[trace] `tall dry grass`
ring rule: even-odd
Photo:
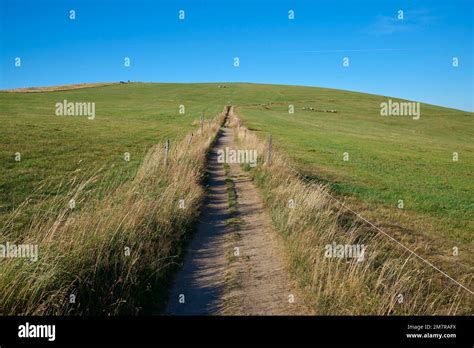
[[[473,312],[473,297],[464,290],[373,229],[359,221],[328,196],[328,188],[320,185],[309,184],[289,167],[290,160],[277,150],[273,149],[271,164],[266,163],[267,145],[265,141],[246,128],[238,117],[231,113],[230,125],[235,128],[236,139],[242,149],[256,150],[259,155],[259,164],[252,172],[254,180],[263,193],[266,205],[269,210],[274,224],[283,237],[289,253],[292,269],[318,315],[400,315],[465,314]],[[343,245],[361,244],[366,247],[363,261],[358,262],[356,258],[335,258],[325,257],[325,246],[334,242]],[[467,275],[462,281],[468,284],[472,275]],[[295,204],[294,208],[289,208],[289,200],[293,200]]]
[[[158,309],[155,304],[163,302],[170,270],[181,253],[183,242],[196,219],[204,194],[202,183],[205,172],[206,153],[216,136],[225,116],[223,112],[195,132],[176,144],[171,144],[167,166],[164,165],[164,147],[162,143],[149,150],[133,179],[117,187],[115,180],[122,178],[110,178],[99,184],[100,192],[94,192],[91,188],[93,183],[99,179],[99,175],[93,175],[75,185],[75,189],[65,196],[59,195],[43,209],[38,209],[25,230],[19,231],[15,228],[15,219],[29,206],[27,201],[15,211],[0,232],[0,243],[29,244],[38,245],[39,255],[37,262],[22,258],[5,258],[0,261],[0,315],[31,315],[90,314],[108,315],[150,313]],[[73,198],[77,207],[71,210],[68,203]]]

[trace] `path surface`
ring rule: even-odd
[[[166,315],[210,315],[215,314],[236,315],[294,315],[311,314],[303,299],[299,289],[287,270],[287,260],[280,238],[272,228],[270,219],[263,207],[263,201],[256,187],[239,165],[235,164],[230,165],[230,174],[234,179],[237,196],[237,215],[241,222],[238,231],[226,226],[226,220],[229,216],[228,209],[228,196],[225,181],[225,172],[222,164],[217,163],[217,149],[228,147],[235,150],[233,131],[224,127],[210,153],[208,164],[209,182],[208,192],[199,227],[185,256],[185,261],[172,289]],[[236,247],[239,252],[239,257],[231,257]]]
[[[221,309],[221,298],[225,282],[224,273],[227,266],[227,261],[225,255],[225,242],[228,231],[225,222],[228,217],[228,196],[225,181],[225,172],[222,164],[217,163],[217,150],[222,147],[230,146],[229,139],[219,136],[209,154],[207,170],[208,178],[208,185],[205,205],[200,217],[200,223],[197,231],[186,253],[183,268],[179,273],[172,289],[166,314],[179,315],[195,315],[218,314]],[[183,304],[180,296],[185,295]]]

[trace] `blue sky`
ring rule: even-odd
[[[393,96],[466,110],[474,111],[473,92],[473,36],[474,0],[336,0],[295,0],[291,1],[225,0],[149,0],[0,0],[0,89],[74,83],[127,80],[150,82],[202,82],[227,81],[290,84],[329,87]],[[233,57],[240,57],[240,68],[233,67]],[[69,10],[76,10],[76,20],[69,20]],[[178,10],[185,10],[185,20],[178,20]],[[452,67],[452,57],[459,57],[459,67]],[[124,57],[131,58],[131,67],[124,67]],[[288,20],[288,10],[294,10],[295,20]],[[349,67],[342,67],[343,57],[349,57]],[[15,57],[21,57],[21,68],[15,67]],[[398,20],[398,10],[404,10],[404,20]]]

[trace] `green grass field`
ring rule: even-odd
[[[218,84],[149,84],[133,83],[56,92],[34,93],[0,93],[0,162],[0,206],[3,213],[9,211],[23,200],[43,181],[59,183],[64,176],[79,168],[85,171],[101,167],[111,170],[124,170],[131,176],[148,147],[167,138],[176,139],[193,128],[192,122],[204,111],[207,118],[213,116],[229,103],[237,106],[236,111],[250,129],[265,135],[271,132],[276,147],[286,153],[301,171],[310,177],[329,183],[336,193],[349,196],[371,205],[376,212],[378,208],[395,209],[399,199],[403,200],[407,224],[414,220],[438,236],[462,243],[472,243],[474,203],[472,199],[474,164],[474,130],[472,113],[422,104],[420,120],[413,120],[409,117],[380,117],[380,103],[388,99],[381,96],[319,88],[248,84],[225,84],[225,88],[218,88]],[[85,117],[55,116],[54,104],[63,100],[96,102],[96,118],[90,121]],[[302,110],[305,106],[318,110],[335,109],[337,113]],[[15,163],[13,155],[20,151],[23,160]],[[186,113],[180,116],[178,109],[180,104],[186,105]],[[452,152],[459,152],[459,162],[452,162]],[[132,154],[130,163],[123,160],[124,152]],[[288,104],[295,105],[295,114],[288,114]],[[344,151],[349,153],[349,162],[342,161]]]
[[[102,167],[111,175],[121,175],[125,178],[132,175],[149,147],[166,139],[176,140],[196,127],[191,124],[204,112],[205,117],[213,117],[223,109],[223,102],[216,103],[203,92],[193,86],[131,84],[89,88],[57,92],[31,93],[0,93],[0,163],[0,213],[9,211],[19,204],[43,182],[54,184],[47,190],[40,191],[42,195],[55,194],[55,187],[66,177],[78,169],[88,173]],[[55,116],[55,104],[65,99],[69,102],[96,102],[96,118],[90,121],[86,116]],[[14,158],[16,152],[21,153],[21,162],[16,162]],[[179,104],[185,105],[185,114],[179,114]],[[130,153],[130,162],[124,160],[124,152]],[[69,186],[63,185],[62,191],[67,193]]]
[[[410,117],[380,116],[380,103],[388,99],[378,96],[333,90],[282,86],[272,87],[274,96],[266,106],[244,106],[236,110],[250,128],[262,133],[272,133],[275,145],[296,162],[298,168],[309,177],[328,183],[336,193],[352,196],[371,204],[374,208],[383,207],[396,209],[399,200],[404,200],[404,211],[414,213],[408,217],[419,221],[418,227],[435,226],[432,231],[441,237],[462,243],[472,243],[474,204],[472,199],[474,164],[473,127],[474,119],[472,113],[422,104],[420,120],[414,120]],[[337,113],[306,111],[302,107],[312,107],[316,109],[336,109]],[[291,102],[295,107],[295,114],[288,114],[288,106]],[[453,152],[459,153],[459,161],[452,161]],[[343,161],[344,152],[349,153],[349,161]]]
[[[164,300],[171,268],[168,258],[180,255],[184,240],[183,231],[193,230],[204,193],[201,180],[205,164],[205,151],[222,123],[223,114],[202,131],[205,136],[183,137],[199,128],[199,117],[212,118],[230,104],[249,129],[263,140],[271,132],[277,156],[283,153],[297,169],[309,178],[328,184],[331,193],[347,201],[350,206],[456,278],[464,279],[468,287],[471,267],[473,216],[474,208],[472,199],[474,166],[472,113],[422,104],[420,119],[380,116],[380,103],[388,99],[381,96],[318,88],[246,84],[154,84],[132,83],[59,91],[24,93],[0,92],[0,215],[2,239],[35,241],[43,252],[38,268],[13,258],[4,263],[0,291],[4,313],[79,313],[126,314],[148,312]],[[350,304],[349,308],[361,313],[386,312],[385,303],[396,291],[398,280],[421,286],[427,294],[433,277],[414,282],[427,269],[415,267],[408,279],[404,273],[405,255],[386,239],[381,243],[383,264],[376,258],[366,264],[367,273],[341,272],[339,276],[351,278],[354,289],[367,290],[358,294],[361,306]],[[332,240],[331,229],[317,223],[325,213],[312,206],[303,215],[295,218],[306,235],[292,252],[294,260],[312,260],[325,236]],[[323,263],[314,268],[301,262],[299,268],[293,265],[303,283],[311,278],[324,283],[328,298],[312,293],[319,303],[352,303],[355,299],[348,289],[339,294],[340,282]],[[284,183],[289,180],[284,167],[278,172],[272,172],[272,165],[268,173],[257,178],[265,196],[275,222],[288,199]],[[55,104],[66,99],[70,102],[96,102],[96,117],[91,121],[85,116],[56,116]],[[441,303],[443,314],[453,300],[453,294],[444,288],[445,278],[435,281],[441,301],[433,299],[428,305]],[[166,139],[175,144],[174,165],[162,166],[162,148],[152,148]],[[401,278],[393,278],[387,291],[376,290],[384,269],[395,264]],[[85,307],[71,308],[65,300],[70,291],[76,291]],[[431,313],[437,309],[420,306],[415,300],[405,313]],[[292,236],[293,220],[280,220],[280,229]],[[190,203],[190,210],[178,210],[176,202],[184,196]],[[124,244],[137,251],[133,258],[122,258]],[[69,197],[79,197],[79,207],[72,209],[66,208]],[[379,301],[375,308],[365,306],[368,298],[377,294]],[[304,196],[306,187],[298,180],[296,195]],[[156,299],[142,292],[151,282]],[[340,212],[330,211],[328,217],[346,219]],[[453,245],[459,247],[460,257],[452,256]],[[404,210],[396,208],[399,199],[404,201]],[[288,105],[295,105],[295,114],[288,113]],[[459,162],[452,161],[453,152],[459,153]],[[185,114],[179,114],[179,105],[185,105]],[[235,206],[235,196],[229,195],[229,203]],[[131,154],[130,162],[124,160],[125,151]],[[11,220],[11,213],[18,207],[18,214]],[[21,161],[15,161],[16,152],[21,153]],[[349,161],[343,161],[344,152],[349,153]],[[228,223],[239,224],[234,216]],[[333,306],[327,306],[328,313],[333,313]],[[27,197],[30,203],[21,206]],[[320,278],[313,278],[315,269]],[[337,284],[327,285],[334,278]]]

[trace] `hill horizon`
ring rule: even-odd
[[[283,86],[321,89],[348,92],[394,99],[415,102],[427,105],[471,113],[474,113],[474,109],[470,110],[426,102],[419,100],[414,100],[396,96],[353,90],[337,88],[318,86],[294,84],[274,83],[248,82],[226,81],[179,82],[140,81],[102,81],[98,82],[83,82],[67,84],[56,84],[36,86],[21,87],[8,89],[0,89],[0,92],[31,92],[29,93],[62,91],[83,88],[94,88],[120,84],[146,84],[169,85],[197,85],[201,84],[206,85],[218,84],[216,85],[229,84],[253,85],[272,86]]]

